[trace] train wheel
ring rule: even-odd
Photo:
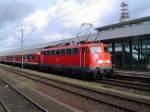
[[[100,74],[93,73],[92,76],[93,79],[96,80],[100,79],[101,78]]]

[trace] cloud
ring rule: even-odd
[[[57,34],[50,34],[44,37],[44,39],[46,42],[50,40],[52,41],[56,41],[66,39],[71,38],[71,35],[69,34],[55,33]]]
[[[68,7],[64,9],[62,13],[68,12],[70,11],[71,13],[70,9],[73,10],[77,10],[73,12],[74,13],[64,18],[63,23],[65,26],[70,27],[75,27],[81,25],[83,23],[92,23],[103,22],[101,21],[100,21],[106,13],[108,13],[112,11],[113,11],[114,5],[116,4],[117,0],[113,0],[109,1],[109,4],[107,0],[89,0],[86,2],[82,4],[79,3],[73,0],[68,0],[70,1],[66,1],[63,5],[64,7]]]
[[[31,14],[31,15],[28,16],[24,18],[24,19],[23,23],[29,25],[31,25],[35,27],[39,30],[42,30],[45,26],[46,28],[46,26],[48,23],[51,16],[55,14],[54,13],[55,7],[51,7],[49,8],[45,11],[46,10],[36,10],[36,12]]]
[[[78,27],[83,23],[95,23],[100,22],[100,21],[106,13],[113,11],[114,5],[116,4],[117,0],[111,0],[108,5],[108,1],[104,0],[89,0],[85,2],[81,3],[77,1],[73,0],[64,0],[62,4],[62,0],[60,0],[57,4],[51,7],[50,7],[46,10],[38,10],[27,17],[24,18],[24,22],[27,24],[35,26],[38,30],[40,30],[47,26],[60,25],[58,26],[64,25],[64,27]]]
[[[30,5],[23,0],[22,2],[17,2],[18,6],[21,6],[21,7],[17,7],[19,8],[14,10],[19,12],[18,13],[10,12],[15,16],[19,13],[18,18],[22,18],[22,24],[25,26],[30,26],[31,30],[35,29],[34,30],[33,32],[31,31],[30,30],[31,34],[25,34],[25,36],[29,38],[28,39],[25,43],[25,45],[31,46],[29,45],[35,44],[59,40],[63,39],[70,38],[76,35],[81,24],[86,22],[93,22],[93,21],[102,23],[101,19],[105,13],[110,12],[111,12],[117,0],[113,0],[109,1],[109,5],[107,0],[82,0],[84,1],[78,0],[58,0],[58,2],[54,4],[48,5],[47,4],[47,8],[39,8],[39,3],[37,7],[34,5],[35,0],[33,0],[31,4]],[[18,40],[19,35],[13,34],[14,40]],[[23,15],[20,15],[20,12],[27,12]],[[22,7],[23,6],[18,4],[23,4],[24,6],[22,10]],[[17,41],[13,41],[14,44],[14,42],[18,45]],[[10,34],[6,36],[9,38]],[[25,8],[28,11],[24,11]],[[12,20],[8,22],[12,23]],[[35,7],[31,9],[30,8],[30,7]],[[15,9],[16,5],[14,4]],[[8,19],[12,19],[11,17]],[[6,47],[8,47],[7,44]]]
[[[36,10],[35,4],[32,2],[24,2],[24,0],[19,1],[17,0],[13,0],[15,1],[11,4],[13,5],[10,5],[11,1],[12,0],[7,1],[9,0],[1,0],[0,3],[1,10],[0,11],[0,17],[1,15],[0,19],[0,23],[2,27],[3,26],[8,22],[10,22],[12,25],[12,23],[22,21],[22,18],[26,16],[29,16],[27,15],[34,12],[34,10]],[[10,6],[8,9],[9,4]]]
[[[16,47],[20,48],[20,42],[18,42],[18,39],[20,35],[19,29],[18,25],[22,25],[26,26],[30,28],[28,32],[26,32],[24,36],[28,38],[26,42],[25,43],[26,46],[29,46],[33,44],[38,44],[46,42],[54,41],[72,37],[75,36],[78,31],[81,24],[84,23],[93,23],[95,27],[99,27],[103,25],[115,23],[119,21],[120,13],[120,0],[43,0],[45,1],[39,0],[30,0],[32,1],[28,2],[25,0],[15,0],[15,1],[4,16],[0,19],[0,45],[1,43],[0,49],[4,50],[7,49],[11,49]],[[128,0],[131,8],[131,19],[138,17],[145,16],[149,15],[150,9],[146,8],[145,7],[145,6],[149,7],[150,3],[150,0],[144,1],[145,3],[143,4],[143,1]],[[0,8],[1,6],[0,15],[8,5],[11,0],[0,0]],[[133,10],[135,9],[139,9],[140,11],[135,10],[135,13]]]

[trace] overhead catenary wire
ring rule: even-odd
[[[11,0],[11,1],[6,8],[2,13],[0,16],[0,20],[5,16],[13,4],[15,0]]]

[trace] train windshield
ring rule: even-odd
[[[101,52],[101,48],[99,47],[91,47],[91,52],[93,53],[97,53]]]

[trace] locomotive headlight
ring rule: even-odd
[[[110,60],[106,60],[106,63],[111,63],[111,61]]]
[[[101,64],[105,62],[102,60],[98,60],[98,64]]]

